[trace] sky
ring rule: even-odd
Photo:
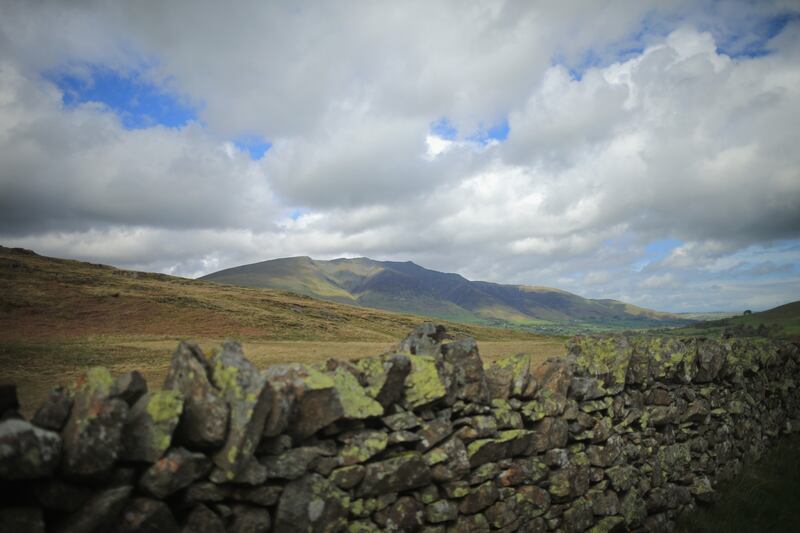
[[[164,2],[0,0],[0,244],[29,248],[43,254],[192,277],[233,266],[280,257],[306,255],[321,259],[358,256],[405,261],[477,280],[551,286],[594,298],[613,298],[665,311],[761,310],[800,298],[800,5],[795,1],[453,1],[222,2],[201,0]]]

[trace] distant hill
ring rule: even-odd
[[[748,335],[755,334],[789,338],[800,340],[800,301],[795,301],[762,312],[744,313],[717,320],[710,320],[699,322],[689,326],[671,331],[670,333],[685,335],[714,335],[726,332]]]
[[[42,256],[28,250],[0,246],[0,342],[25,339],[64,339],[90,336],[94,339],[125,335],[174,336],[186,338],[222,338],[228,336],[243,339],[338,341],[374,341],[399,338],[420,322],[419,317],[339,304],[274,290],[233,287],[162,274],[124,270],[109,266]],[[537,337],[528,333],[446,322],[449,330],[487,340],[528,340]]]
[[[565,291],[547,287],[501,284],[469,280],[458,274],[440,272],[424,268],[412,262],[376,261],[368,258],[317,260],[306,257],[292,257],[261,262],[227,269],[204,276],[202,280],[238,286],[280,289],[332,301],[373,308],[485,325],[545,330],[570,326],[609,328],[631,328],[664,327],[688,324],[692,321],[673,314],[645,309],[619,301],[606,299],[587,299]]]

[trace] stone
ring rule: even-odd
[[[388,445],[390,446],[398,444],[415,443],[419,441],[420,437],[415,433],[408,431],[402,430],[404,431],[396,431],[389,434],[388,439]]]
[[[253,454],[262,436],[266,417],[270,409],[270,396],[265,377],[244,356],[240,344],[230,341],[223,343],[221,351],[214,356],[212,363],[211,381],[220,391],[230,407],[229,427],[226,440],[221,449],[213,455],[213,461],[226,479],[232,480],[244,472],[247,466],[253,463]]]
[[[624,518],[619,516],[609,516],[601,519],[595,523],[595,525],[588,530],[591,533],[614,533],[624,531]]]
[[[525,512],[530,516],[537,516],[547,511],[551,506],[551,497],[547,490],[535,485],[525,485],[515,489],[515,494],[514,498],[520,510]]]
[[[628,491],[632,487],[636,480],[636,469],[630,465],[619,465],[607,469],[606,474],[610,481],[615,491],[624,492]]]
[[[227,530],[230,533],[266,533],[270,531],[271,523],[271,518],[268,510],[263,508],[238,504],[231,507],[232,514],[230,524]]]
[[[170,367],[164,385],[164,389],[180,391],[184,399],[184,408],[175,435],[175,441],[191,449],[204,450],[212,450],[222,446],[225,441],[229,418],[229,408],[227,402],[209,380],[210,368],[200,348],[195,345],[181,342],[172,356]]]
[[[333,372],[328,374],[333,380],[336,391],[343,410],[343,417],[347,419],[356,420],[362,420],[371,417],[383,416],[384,412],[383,406],[367,394],[366,390],[360,385],[358,379],[349,371],[345,368],[340,366]]]
[[[625,336],[619,335],[610,336],[576,336],[568,342],[568,352],[575,357],[575,363],[581,375],[596,378],[602,383],[601,389],[607,394],[617,394],[624,389],[629,366],[633,350]],[[600,398],[599,394],[592,395]]]
[[[603,381],[594,377],[585,377],[573,376],[569,390],[569,395],[578,400],[592,400],[604,397],[607,393]]]
[[[87,533],[105,531],[112,531],[115,523],[133,491],[133,486],[121,486],[101,491],[93,496],[76,512],[68,516],[60,530],[60,533]]]
[[[442,418],[437,418],[423,425],[421,429],[417,433],[420,438],[418,449],[421,451],[426,451],[440,442],[452,434],[453,428],[450,421]]]
[[[549,490],[552,497],[557,501],[561,502],[581,496],[587,492],[589,484],[589,468],[572,465],[551,471],[549,478],[550,485]]]
[[[634,349],[648,356],[650,360],[650,377],[654,380],[664,382],[678,382],[687,383],[691,382],[695,375],[697,367],[696,365],[697,351],[696,339],[664,337],[642,337],[634,340]]]
[[[572,533],[578,533],[584,531],[594,524],[594,518],[591,503],[585,499],[579,498],[563,513],[563,525],[565,532]]]
[[[277,418],[268,420],[268,426],[272,426],[285,417],[287,421],[286,431],[296,443],[308,438],[321,429],[343,418],[345,412],[336,389],[334,379],[308,365],[298,364],[271,366],[266,372],[273,395],[273,410]],[[280,411],[290,405],[290,415],[283,415]],[[271,433],[275,430],[271,429],[267,433]]]
[[[119,456],[122,446],[122,435],[123,427],[128,415],[128,405],[123,401],[114,397],[113,379],[107,369],[94,366],[77,379],[74,388],[74,402],[68,419],[62,431],[63,447],[62,471],[66,476],[86,479],[103,477],[109,473]]]
[[[623,496],[620,507],[620,512],[624,519],[626,525],[630,528],[636,527],[642,524],[647,515],[646,504],[639,494],[638,490],[633,489]]]
[[[364,476],[365,472],[365,468],[362,464],[342,467],[334,470],[333,471],[328,479],[336,485],[345,490],[351,489],[360,483]]]
[[[455,390],[455,398],[474,403],[489,404],[491,397],[477,343],[473,338],[465,338],[443,345],[441,349],[441,354],[445,365],[451,365],[453,369],[452,386]]]
[[[471,442],[467,447],[468,454],[471,468],[475,468],[487,462],[494,462],[509,457],[525,453],[532,444],[533,432],[525,430],[507,430],[499,433],[497,438],[489,439],[482,439]]]
[[[439,446],[425,454],[424,459],[425,463],[432,468],[432,475],[435,480],[439,482],[450,481],[455,479],[459,479],[469,473],[470,465],[467,450],[462,441],[457,436],[449,439]]]
[[[460,515],[457,519],[455,523],[448,525],[447,529],[447,533],[489,533],[490,529],[490,525],[482,513],[478,513],[471,515]]]
[[[347,533],[379,533],[383,530],[371,521],[367,520],[357,520],[355,521],[349,521],[347,528]]]
[[[498,360],[486,369],[486,378],[490,394],[493,399],[507,399],[511,398],[532,399],[539,385],[531,374],[531,354],[518,354],[513,356]]]
[[[0,423],[0,480],[17,480],[41,478],[51,475],[59,465],[62,449],[62,439],[57,433],[37,427],[24,420],[18,419],[6,419]]]
[[[601,490],[593,489],[586,494],[591,504],[593,513],[596,515],[604,516],[617,515],[620,511],[620,502],[617,493],[611,490]]]
[[[508,403],[502,400],[493,400],[492,403],[493,407],[492,412],[492,416],[496,421],[498,429],[520,429],[524,427],[524,425],[521,414],[514,410],[512,410]]]
[[[310,468],[311,463],[323,454],[323,450],[318,447],[307,446],[290,449],[277,456],[270,456],[262,457],[260,461],[266,467],[267,478],[277,478],[291,480],[296,479],[304,475]]]
[[[123,430],[123,444],[120,456],[123,460],[150,462],[156,462],[170,446],[173,432],[177,426],[183,409],[183,398],[180,392],[172,390],[163,390],[143,395],[134,405],[130,412]]]
[[[384,417],[382,420],[387,427],[394,431],[411,430],[421,426],[422,422],[413,412],[407,411]]]
[[[487,520],[493,529],[500,529],[512,526],[517,518],[515,510],[514,499],[508,502],[500,500],[502,501],[498,501],[488,508],[484,514]]]
[[[252,504],[263,507],[269,507],[277,503],[283,491],[283,485],[259,485],[254,487],[248,487],[240,486],[232,487],[226,492],[227,496],[230,500]]]
[[[179,527],[168,506],[163,502],[147,498],[135,498],[125,505],[114,531],[121,533],[132,533],[136,532],[149,533],[179,533]]]
[[[489,480],[493,480],[500,472],[500,465],[497,463],[486,463],[475,469],[472,470],[468,478],[468,482],[472,485],[477,485]]]
[[[188,505],[192,505],[201,502],[220,502],[227,498],[231,493],[231,489],[230,485],[219,485],[209,481],[201,481],[193,483],[187,487],[183,495],[183,501]]]
[[[388,436],[385,432],[377,430],[363,430],[349,433],[340,438],[344,445],[339,453],[342,465],[345,466],[363,463],[385,450],[388,444]]]
[[[710,503],[717,500],[718,496],[712,485],[710,480],[705,476],[700,476],[695,479],[690,487],[689,487],[691,495],[699,501],[705,503]]]
[[[511,487],[523,484],[535,484],[546,479],[549,470],[545,464],[540,462],[535,458],[520,458],[510,462],[508,468],[501,471],[497,477],[497,482],[500,487]]]
[[[660,428],[668,424],[674,423],[678,417],[678,410],[673,406],[650,406],[645,409],[645,414],[651,426]]]
[[[682,420],[697,423],[704,423],[710,412],[708,402],[702,399],[698,399],[690,403],[682,417]]]
[[[568,437],[568,426],[565,420],[555,417],[546,417],[535,423],[532,436],[532,443],[530,451],[533,453],[541,453],[554,448],[562,448],[566,445]]]
[[[36,485],[33,491],[37,502],[46,509],[70,513],[79,509],[91,497],[92,493],[90,488],[75,484],[69,483],[59,479],[55,479],[43,480]]]
[[[317,474],[310,474],[287,484],[278,504],[274,530],[289,533],[335,532],[346,527],[349,502],[347,494],[337,488],[327,480]]]
[[[473,514],[482,511],[497,501],[499,494],[497,487],[492,481],[488,481],[471,490],[459,503],[459,512],[465,514]]]
[[[45,523],[41,509],[34,507],[5,507],[0,509],[0,533],[45,533]]]
[[[209,459],[201,453],[195,453],[183,448],[174,448],[148,468],[142,475],[139,484],[144,491],[159,499],[163,499],[179,490],[189,486],[195,481],[204,478],[212,467]]]
[[[206,506],[202,504],[197,504],[188,514],[182,533],[226,533],[224,522],[219,516]]]
[[[605,468],[613,465],[621,455],[623,442],[620,436],[613,436],[607,441],[605,446],[591,445],[587,448],[587,455],[591,465]]]
[[[727,356],[727,351],[724,345],[712,339],[698,339],[697,344],[697,372],[693,380],[696,383],[707,383],[715,380],[726,364]]]
[[[473,440],[480,438],[492,437],[496,435],[498,428],[497,421],[493,416],[483,415],[478,415],[463,419],[468,425],[468,427],[474,431],[470,432],[470,436]]]
[[[53,389],[35,414],[32,420],[33,424],[42,428],[58,432],[62,430],[69,416],[73,401],[68,392],[64,387],[59,386]]]
[[[565,396],[560,396],[549,389],[542,388],[537,392],[536,399],[525,403],[522,407],[522,416],[532,424],[549,416],[557,416],[563,413],[567,404],[567,400]]]
[[[394,503],[387,508],[385,515],[384,531],[391,532],[397,532],[416,531],[424,525],[424,505],[413,498],[408,496],[402,496]]]
[[[364,378],[366,394],[385,408],[400,402],[404,393],[406,379],[411,370],[411,360],[403,354],[392,354],[382,357],[365,358],[353,363],[361,371]]]
[[[540,387],[536,395],[540,395],[541,390],[545,390],[558,397],[565,398],[568,392],[571,383],[573,371],[573,362],[566,358],[551,358],[542,363],[532,370],[532,375]]]
[[[422,487],[430,483],[431,479],[431,473],[422,456],[417,452],[407,452],[385,460],[367,464],[364,478],[357,490],[357,497],[374,496]]]
[[[255,456],[251,456],[244,464],[240,471],[232,477],[230,477],[230,472],[215,466],[212,470],[209,476],[210,480],[216,483],[229,483],[249,485],[254,486],[264,483],[267,479],[267,470],[258,460]]]
[[[445,372],[443,362],[432,356],[410,355],[411,371],[408,375],[405,382],[405,395],[404,399],[405,405],[409,410],[421,409],[446,398],[448,392],[442,376]]]
[[[439,500],[434,502],[433,502],[425,507],[425,518],[430,523],[436,524],[455,520],[458,516],[458,504],[449,500]]]
[[[416,355],[432,356],[441,354],[441,346],[443,341],[449,338],[445,327],[441,325],[436,325],[430,322],[425,322],[416,328],[399,343],[398,352]]]
[[[506,441],[496,438],[490,439],[482,439],[471,442],[467,447],[470,467],[475,468],[485,463],[498,461],[505,458],[508,452],[508,445]]]
[[[131,407],[143,396],[148,392],[148,389],[146,381],[139,371],[134,370],[118,376],[115,381],[116,396],[124,401]]]

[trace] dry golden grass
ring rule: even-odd
[[[316,362],[331,358],[349,359],[379,354],[388,350],[425,318],[321,301],[294,294],[265,289],[252,289],[226,286],[158,274],[140,273],[74,261],[48,258],[0,247],[0,382],[16,382],[24,411],[30,414],[54,385],[68,383],[88,366],[103,365],[116,374],[138,369],[153,386],[161,386],[172,352],[180,339],[191,339],[208,352],[226,337],[241,339],[247,356],[259,367],[288,362]],[[454,334],[475,336],[486,361],[521,352],[532,353],[538,360],[563,353],[564,339],[516,331],[444,322]]]

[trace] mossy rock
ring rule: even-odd
[[[378,416],[382,416],[384,412],[383,406],[368,395],[365,390],[359,383],[357,378],[349,371],[343,367],[339,367],[329,376],[331,377],[343,409],[343,415],[345,418],[357,420]]]
[[[575,361],[579,372],[586,376],[595,377],[602,380],[604,390],[608,394],[617,394],[624,389],[625,384],[632,353],[632,348],[626,338],[622,336],[609,336],[605,337],[595,336],[588,337],[581,336],[573,338],[569,343],[568,349],[575,357]]]
[[[157,461],[170,446],[173,433],[179,422],[183,407],[183,395],[177,390],[163,390],[145,394],[134,405],[130,412],[123,434],[123,449],[121,457],[127,460],[153,462]]]
[[[405,404],[410,409],[418,409],[429,405],[444,398],[448,393],[439,370],[440,363],[433,356],[426,356],[410,355],[411,371],[405,381]]]

